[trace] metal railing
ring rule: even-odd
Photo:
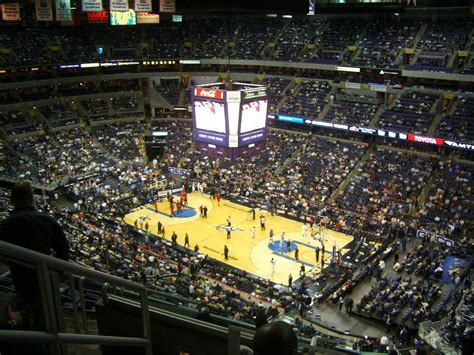
[[[19,343],[33,343],[50,344],[50,354],[68,354],[66,344],[86,344],[143,347],[146,355],[152,355],[151,332],[147,290],[143,285],[112,276],[83,267],[76,264],[59,259],[5,242],[0,241],[0,260],[8,262],[10,261],[30,267],[36,271],[40,291],[46,331],[10,330],[1,330],[0,335],[0,342]],[[97,335],[87,334],[84,288],[85,280],[103,284],[103,294],[106,294],[109,287],[119,287],[131,290],[139,294],[143,333],[143,337],[128,337]],[[61,300],[59,274],[68,281],[72,298],[76,289],[76,281],[79,294],[80,308],[82,327],[78,327],[79,319],[78,303],[73,301],[73,310],[76,327],[82,334],[65,332],[65,323]]]

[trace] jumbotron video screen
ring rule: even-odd
[[[212,102],[208,100],[194,100],[194,107],[196,128],[208,131],[222,133],[226,133],[226,121],[225,104],[220,102]]]

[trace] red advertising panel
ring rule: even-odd
[[[195,96],[202,97],[218,99],[220,99],[220,100],[224,98],[224,92],[221,90],[217,90],[202,88],[196,88],[195,91]]]
[[[438,145],[442,145],[444,144],[444,140],[442,139],[430,137],[421,136],[413,134],[408,134],[408,140],[418,142],[431,144]]]
[[[109,21],[109,12],[104,10],[105,11],[87,12],[87,19],[89,23],[108,23]]]

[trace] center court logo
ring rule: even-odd
[[[232,226],[230,227],[226,225],[220,225],[215,227],[217,230],[228,231],[232,232],[239,231],[244,231],[244,229],[240,227],[237,226],[233,227]]]

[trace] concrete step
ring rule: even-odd
[[[386,108],[383,106],[385,105],[381,105],[375,114],[372,119],[369,123],[368,127],[370,128],[374,128],[378,122],[381,116],[385,110]]]

